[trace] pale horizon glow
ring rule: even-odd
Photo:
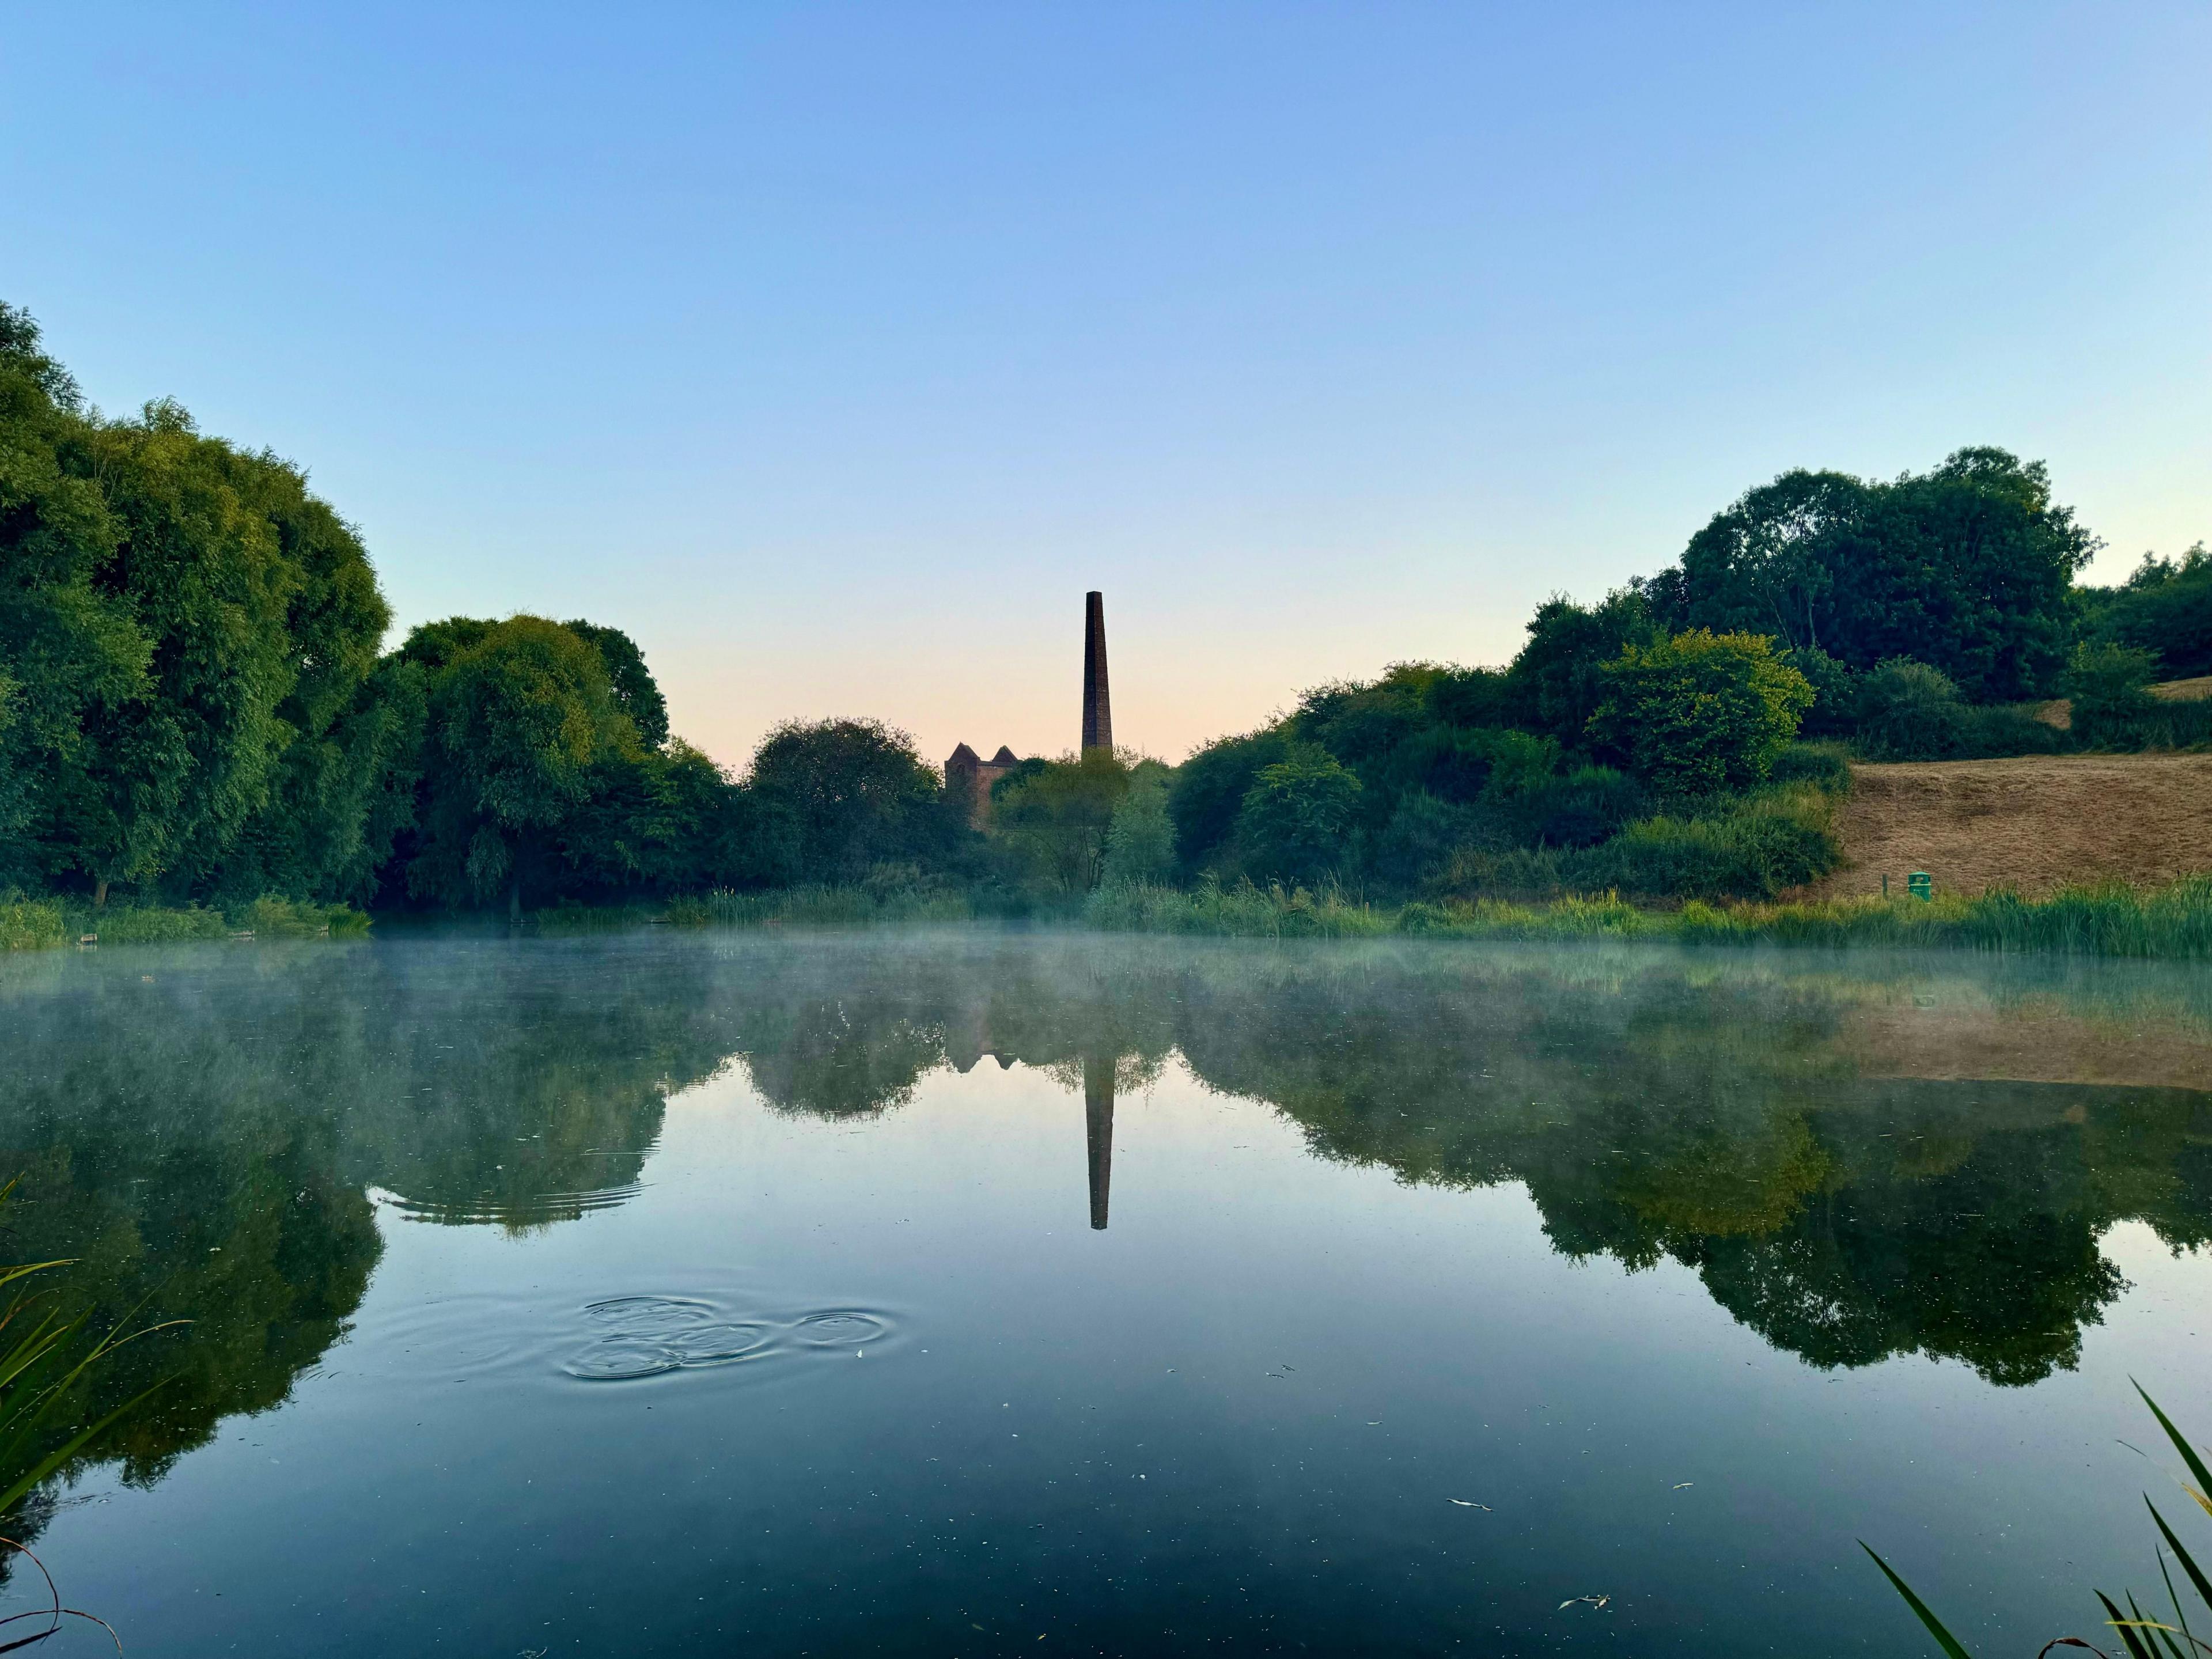
[[[1290,705],[1302,688],[1410,659],[1501,662],[1548,592],[1589,598],[1672,561],[1692,531],[1740,492],[1796,465],[1887,477],[1984,442],[2049,463],[2058,493],[2106,543],[2095,580],[2212,536],[2211,9],[2192,3],[1859,7],[1064,6],[182,8],[88,3],[12,12],[0,45],[0,297],[29,308],[94,401],[113,411],[173,394],[212,433],[293,458],[365,536],[401,628],[449,614],[583,616],[631,632],[669,695],[674,730],[734,767],[779,720],[868,714],[912,731],[925,754],[1067,751],[1079,735],[1083,592],[1104,592],[1117,738],[1169,759]]]

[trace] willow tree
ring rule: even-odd
[[[450,904],[482,903],[504,890],[511,918],[520,916],[526,883],[551,877],[556,830],[589,799],[597,767],[638,752],[637,730],[620,707],[599,649],[568,628],[542,617],[520,615],[485,627],[473,642],[456,651],[429,683],[423,757],[422,846],[405,878],[410,893]]]

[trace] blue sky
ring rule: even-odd
[[[1669,562],[1698,525],[1742,489],[1799,464],[1887,476],[1984,441],[2041,458],[2108,550],[2103,575],[2212,534],[2212,7],[2173,5],[1685,5],[125,6],[77,1],[9,6],[0,30],[0,296],[30,307],[94,399],[112,411],[173,393],[211,431],[293,457],[366,536],[403,626],[447,613],[586,615],[631,630],[669,690],[678,730],[733,763],[780,718],[872,713],[912,729],[933,759],[960,741],[1054,753],[1076,740],[1083,591],[1106,590],[1118,737],[1170,757],[1283,707],[1302,686],[1410,658],[1502,661],[1547,592],[1589,596]]]

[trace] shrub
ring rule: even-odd
[[[2179,562],[2146,554],[2142,564],[2120,589],[2089,590],[2085,596],[2098,603],[2091,623],[2099,632],[2124,644],[2156,653],[2166,675],[2187,678],[2212,672],[2212,556],[2201,541],[2185,552]]]
[[[1993,758],[2063,752],[2074,746],[2072,735],[2038,718],[2033,711],[2040,705],[1995,705],[1966,708],[1959,727],[1954,757],[1963,759]]]
[[[1040,763],[1018,781],[1004,780],[994,787],[993,836],[1015,865],[1018,880],[1038,888],[1081,893],[1096,885],[1102,873],[1109,827],[1130,790],[1131,769],[1109,752],[1093,749],[1080,757]]]
[[[1279,730],[1271,728],[1247,735],[1221,739],[1194,753],[1176,771],[1168,801],[1178,854],[1186,872],[1192,873],[1226,847],[1234,834],[1243,803],[1261,769],[1286,757],[1291,746]]]
[[[323,905],[264,896],[233,917],[237,927],[259,936],[285,938],[365,936],[369,929],[369,917],[348,905]]]
[[[2068,673],[2066,689],[2073,700],[2073,736],[2087,745],[2115,750],[2195,746],[2212,740],[2212,704],[2162,701],[2150,694],[2149,683],[2157,668],[2150,652],[2108,643],[2082,645],[2077,649]]]
[[[1115,809],[1106,831],[1102,881],[1114,884],[1171,882],[1176,867],[1174,825],[1168,809],[1168,787],[1164,770],[1154,769],[1134,776],[1128,793]]]
[[[1905,657],[1884,660],[1863,678],[1858,692],[1856,735],[1861,750],[1873,759],[1928,760],[1954,757],[1963,746],[1967,715],[1966,706],[1951,679],[1938,669]]]
[[[167,907],[135,905],[116,902],[99,908],[71,909],[68,927],[71,935],[95,934],[101,944],[172,943],[225,939],[232,930],[222,911],[194,906]]]
[[[1293,751],[1288,758],[1262,769],[1245,797],[1240,814],[1238,836],[1254,872],[1285,881],[1314,880],[1346,863],[1361,793],[1359,780],[1322,750],[1309,747]]]
[[[1570,890],[1586,892],[1615,890],[1652,897],[1680,899],[1766,898],[1815,879],[1834,867],[1839,856],[1828,799],[1815,791],[1797,789],[1758,796],[1720,817],[1688,818],[1660,817],[1633,824],[1618,837],[1562,862],[1561,876]]]
[[[2156,707],[2148,688],[2156,671],[2156,659],[2150,651],[2107,642],[2081,644],[2075,648],[2062,687],[2072,702],[2072,726],[2077,739],[2088,744],[2104,744],[2117,738],[2130,747],[2138,742],[2143,718]]]
[[[67,942],[66,926],[61,904],[55,901],[32,900],[13,893],[0,897],[0,951],[50,948]]]
[[[1443,800],[1418,789],[1402,797],[1375,845],[1373,874],[1384,886],[1401,890],[1419,890],[1445,866],[1455,849],[1478,835],[1481,814],[1468,805]]]
[[[1528,839],[1540,846],[1571,848],[1594,846],[1608,839],[1649,809],[1647,793],[1634,778],[1606,766],[1583,766],[1562,777],[1549,779],[1523,797],[1521,805],[1527,816]]]
[[[1852,731],[1856,717],[1857,676],[1847,665],[1816,647],[1799,647],[1782,653],[1778,659],[1803,676],[1814,692],[1814,701],[1801,723],[1800,734],[1811,738],[1844,737]]]
[[[1330,885],[1316,890],[1274,885],[1261,890],[1247,882],[1228,888],[1209,882],[1189,892],[1148,884],[1103,887],[1091,896],[1083,912],[1086,925],[1104,930],[1269,937],[1356,938],[1387,933],[1392,927],[1392,915],[1344,896]]]
[[[1748,787],[1765,778],[1776,757],[1792,738],[1814,692],[1802,674],[1776,659],[1769,641],[1759,636],[1695,629],[1646,645],[1632,644],[1602,670],[1603,696],[1586,729],[1601,749],[1623,757],[1636,774],[1669,793],[1701,793]]]
[[[1560,748],[1555,739],[1507,728],[1486,734],[1491,769],[1483,792],[1492,799],[1512,799],[1526,797],[1543,788],[1555,775],[1560,761]]]
[[[1834,742],[1792,743],[1778,756],[1770,773],[1770,781],[1777,784],[1806,783],[1831,793],[1846,793],[1850,787],[1850,753],[1845,745]]]

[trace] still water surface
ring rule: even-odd
[[[1644,1655],[1920,1653],[1926,1644],[1852,1540],[1874,1541],[1987,1652],[2026,1652],[2094,1620],[2087,1586],[2154,1583],[2140,1493],[2172,1490],[2130,1375],[2212,1437],[2201,1320],[2212,1310],[2212,991],[2201,970],[1618,949],[1211,945],[970,933],[865,937],[671,936],[113,951],[0,963],[0,1158],[23,1178],[8,1212],[8,1259],[77,1256],[72,1294],[195,1323],[140,1343],[94,1390],[109,1401],[179,1373],[118,1448],[40,1506],[36,1546],[72,1600],[116,1623],[134,1655],[1516,1653],[1571,1648]]]

